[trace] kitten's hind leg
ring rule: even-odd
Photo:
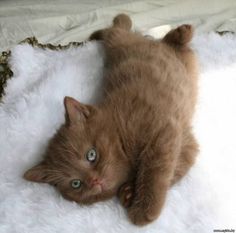
[[[174,176],[171,182],[172,185],[176,183],[184,176],[185,176],[194,163],[198,152],[199,151],[198,147],[199,147],[197,142],[195,138],[190,129],[187,129],[184,133],[183,135],[182,142],[181,152],[177,162],[176,168],[174,174]]]
[[[122,44],[126,41],[128,32],[122,29],[113,27],[109,29],[107,29],[99,30],[94,32],[90,37],[89,40],[100,40],[104,41],[104,43],[105,47],[109,48],[113,48],[118,46]]]
[[[162,41],[174,49],[176,55],[186,68],[186,70],[190,76],[194,86],[196,91],[196,87],[198,72],[198,63],[194,53],[188,44],[191,40],[193,36],[193,27],[190,25],[183,25],[171,31],[163,38],[163,40]]]
[[[180,26],[175,29],[174,29],[167,33],[167,35],[163,38],[162,42],[163,41],[170,45],[177,46],[183,46],[190,42],[193,36],[193,28],[191,25],[185,24]]]
[[[103,40],[105,36],[106,37],[108,33],[114,30],[112,29],[121,29],[125,31],[130,31],[130,30],[132,26],[132,22],[129,16],[125,14],[118,14],[113,20],[113,25],[109,28],[103,29],[96,31],[90,35],[89,40]]]
[[[120,14],[116,16],[113,20],[113,27],[119,28],[127,31],[130,31],[132,26],[132,22],[129,16],[125,14]]]

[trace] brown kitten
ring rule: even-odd
[[[191,131],[191,122],[196,100],[197,88],[197,72],[194,54],[187,44],[192,38],[192,27],[188,25],[183,25],[171,31],[160,41],[151,41],[140,35],[130,32],[131,22],[129,17],[122,14],[114,19],[112,27],[92,33],[91,39],[103,39],[107,58],[108,73],[105,78],[107,83],[106,95],[102,103],[96,106],[85,105],[69,97],[65,97],[66,122],[50,142],[43,161],[25,173],[24,177],[28,180],[38,182],[46,182],[56,186],[65,198],[81,203],[86,204],[108,199],[117,193],[123,205],[127,208],[130,220],[135,224],[142,225],[149,223],[158,217],[164,204],[168,188],[185,175],[194,162],[198,149],[197,143]]]

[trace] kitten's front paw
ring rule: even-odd
[[[118,193],[118,197],[122,205],[126,208],[127,208],[131,205],[133,197],[133,190],[134,192],[133,185],[130,183],[125,183],[125,184],[120,187],[122,188],[120,188]]]
[[[152,211],[146,210],[138,206],[131,206],[128,210],[128,214],[130,221],[136,225],[141,226],[143,226],[151,222],[157,218],[157,215],[152,213]]]

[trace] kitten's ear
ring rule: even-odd
[[[46,166],[43,162],[33,167],[27,171],[25,172],[23,177],[27,180],[29,181],[36,182],[47,183],[47,178],[46,171],[47,167]]]
[[[90,111],[92,107],[87,105],[82,104],[73,98],[71,97],[65,97],[64,99],[64,103],[66,111],[66,117],[65,115],[66,121],[66,125],[68,126],[73,125],[79,122],[80,121],[86,120],[89,116],[90,115]]]

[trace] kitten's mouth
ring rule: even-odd
[[[97,191],[95,192],[102,193],[104,190],[104,188],[103,184],[96,184],[94,187],[94,189]]]
[[[91,185],[94,190],[99,193],[100,193],[106,190],[105,186],[104,181],[103,179],[94,178],[91,182]]]

